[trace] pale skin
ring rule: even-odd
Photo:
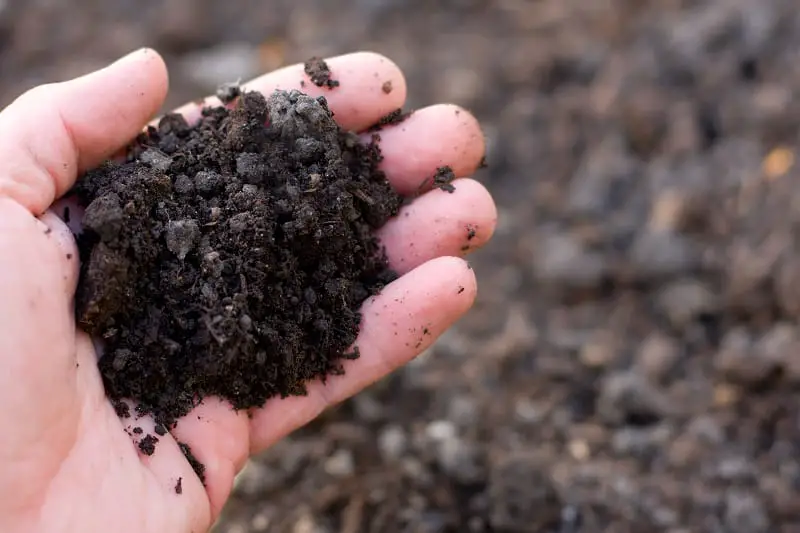
[[[76,328],[71,305],[78,278],[77,252],[72,234],[51,207],[67,192],[81,172],[118,153],[157,113],[167,93],[168,77],[163,59],[153,50],[139,50],[104,69],[75,80],[33,88],[0,113],[0,413],[0,532],[87,533],[113,531],[121,533],[203,533],[213,525],[230,493],[235,476],[248,459],[306,423],[328,407],[347,398],[420,354],[471,307],[477,290],[474,274],[462,256],[488,242],[494,230],[498,213],[485,187],[470,178],[484,154],[484,141],[477,122],[468,112],[447,104],[421,109],[408,120],[381,132],[385,171],[399,193],[412,194],[439,166],[450,165],[458,177],[454,195],[438,190],[426,191],[380,232],[393,267],[403,276],[365,303],[362,330],[357,342],[362,358],[347,363],[346,373],[327,382],[310,384],[308,396],[271,401],[250,413],[233,411],[222,399],[207,399],[160,441],[154,456],[143,456],[125,429],[132,421],[119,419],[103,392],[92,341]],[[328,60],[341,86],[332,91],[311,85],[298,64],[245,83],[245,88],[269,93],[276,88],[297,88],[313,94],[324,94],[341,125],[360,132],[405,103],[406,85],[400,69],[388,59],[372,53],[355,53]],[[177,445],[185,441],[206,468],[206,486],[200,482]],[[190,121],[199,115],[197,102],[179,108]],[[145,417],[134,423],[152,433],[153,421]],[[175,494],[176,479],[182,478],[182,495]],[[475,236],[466,242],[467,226],[475,230]],[[381,89],[388,80],[393,88],[388,94]]]

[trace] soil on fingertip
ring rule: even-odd
[[[332,75],[331,70],[326,61],[318,57],[313,57],[305,62],[304,67],[304,71],[310,78],[313,83],[319,87],[325,87],[332,89],[339,86],[340,82],[331,78]]]
[[[87,173],[73,190],[85,210],[83,234],[79,238],[82,268],[76,303],[80,326],[104,342],[104,354],[99,363],[106,390],[111,400],[134,399],[139,413],[151,413],[167,428],[210,394],[229,400],[237,410],[258,407],[270,398],[304,394],[308,381],[343,372],[342,360],[359,356],[353,345],[360,327],[360,304],[396,277],[374,232],[397,214],[403,199],[393,191],[378,165],[381,158],[377,144],[362,144],[356,134],[340,130],[324,100],[295,92],[276,91],[269,98],[250,92],[238,96],[233,108],[206,108],[198,125],[190,127],[179,115],[168,115],[136,140],[124,162],[109,162]]]
[[[413,114],[413,112],[405,112],[400,108],[391,112],[384,116],[374,125],[370,129],[371,132],[376,132],[381,131],[384,127],[399,124],[403,122]]]

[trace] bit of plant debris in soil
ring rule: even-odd
[[[304,67],[304,71],[310,78],[313,83],[319,87],[327,86],[330,89],[340,86],[340,82],[331,78],[332,73],[327,63],[322,59],[318,57],[314,57],[305,62]]]
[[[381,156],[377,144],[360,144],[357,134],[340,130],[324,100],[296,92],[277,91],[267,99],[258,93],[244,93],[232,108],[205,108],[200,124],[190,128],[181,116],[168,115],[136,140],[125,162],[109,162],[85,175],[73,190],[86,210],[79,245],[83,267],[77,297],[77,320],[85,330],[104,341],[104,354],[99,363],[107,393],[118,407],[122,398],[136,400],[138,414],[153,413],[158,423],[169,427],[207,395],[221,396],[239,410],[260,406],[269,398],[304,394],[307,381],[343,372],[342,359],[358,357],[357,350],[350,351],[359,330],[361,303],[396,277],[374,232],[397,213],[402,202],[378,167]]]

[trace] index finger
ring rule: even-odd
[[[371,52],[357,52],[325,60],[331,71],[331,78],[340,84],[331,88],[317,86],[305,72],[304,65],[300,63],[285,67],[254,79],[241,85],[243,90],[260,92],[267,97],[276,90],[298,90],[311,96],[324,96],[341,127],[347,130],[360,131],[377,123],[382,117],[404,105],[407,93],[406,81],[399,67],[385,56]],[[175,111],[181,114],[191,123],[198,119],[203,106],[219,106],[223,103],[215,96],[210,96],[199,102],[191,102],[180,107]]]

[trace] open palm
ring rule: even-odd
[[[362,330],[358,342],[362,358],[347,363],[346,374],[309,387],[309,396],[269,401],[264,408],[247,413],[233,411],[225,402],[208,398],[161,439],[153,456],[142,455],[128,431],[133,420],[120,420],[105,396],[92,341],[75,327],[72,302],[78,275],[77,251],[70,230],[51,208],[82,172],[121,150],[160,108],[168,86],[166,67],[156,52],[143,49],[100,71],[72,81],[34,88],[0,113],[0,415],[0,532],[73,532],[200,533],[209,529],[229,495],[234,477],[251,454],[259,452],[319,414],[323,409],[348,397],[419,354],[470,307],[477,291],[473,273],[459,256],[486,243],[495,229],[496,211],[488,191],[471,179],[459,179],[454,193],[426,191],[380,231],[393,268],[403,275],[364,305]],[[399,193],[414,195],[439,166],[450,165],[458,177],[470,175],[483,157],[484,141],[474,117],[453,106],[441,105],[419,110],[409,120],[381,131],[384,169]],[[246,89],[263,91],[297,88],[314,95],[324,94],[342,127],[361,132],[404,103],[407,88],[400,70],[389,60],[368,52],[334,58],[328,62],[341,85],[333,90],[314,87],[297,64],[246,83]],[[186,443],[206,468],[204,487],[184,456],[178,443]],[[200,115],[196,102],[180,109],[190,120]],[[134,424],[153,434],[152,420],[144,418]]]

